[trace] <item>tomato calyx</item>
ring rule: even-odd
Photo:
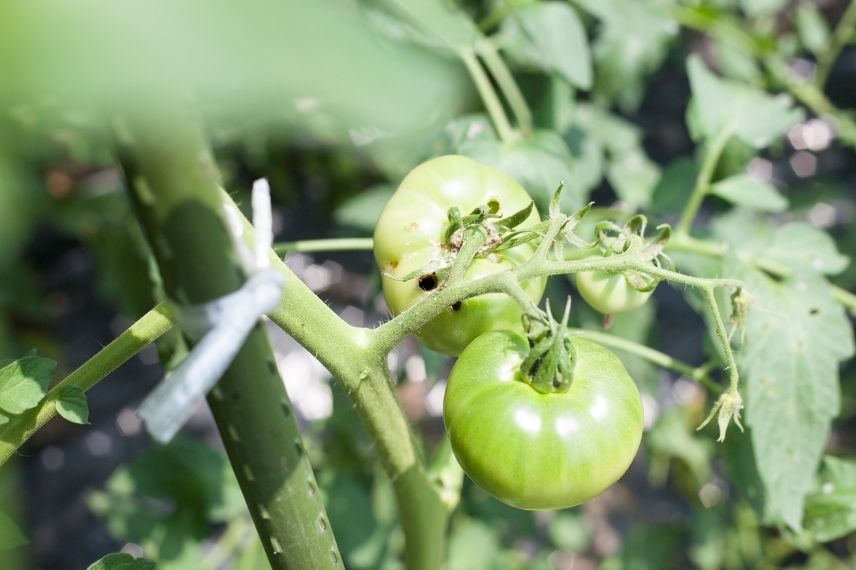
[[[570,313],[570,298],[566,305],[561,322],[557,322],[553,317],[548,303],[546,313],[535,315],[524,315],[523,319],[530,350],[520,366],[521,380],[527,382],[535,389],[543,393],[560,393],[568,391],[571,385],[576,361],[576,354],[567,326]]]
[[[655,267],[673,271],[675,268],[673,260],[663,251],[671,236],[671,227],[667,224],[661,224],[656,227],[658,234],[650,239],[645,237],[648,222],[644,215],[639,214],[631,217],[622,227],[609,220],[598,223],[595,227],[595,233],[596,243],[601,250],[603,257],[633,251],[638,259]],[[647,293],[653,291],[662,279],[657,276],[634,270],[625,270],[620,273],[629,285],[641,293]]]
[[[451,207],[448,212],[448,222],[441,238],[438,249],[426,265],[402,277],[386,274],[391,279],[403,282],[418,278],[420,288],[424,291],[430,291],[441,286],[457,273],[462,274],[471,261],[477,257],[484,257],[492,253],[512,248],[537,238],[542,234],[541,224],[521,229],[516,229],[529,218],[534,208],[534,202],[507,217],[502,217],[498,201],[491,201],[474,209],[464,217],[456,206]],[[455,271],[455,266],[459,266],[461,270]]]

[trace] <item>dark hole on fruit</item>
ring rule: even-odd
[[[419,288],[424,291],[430,291],[436,288],[438,284],[437,278],[435,274],[430,274],[419,278],[418,283]]]
[[[462,304],[459,300],[459,302],[454,303],[451,308],[455,311],[459,311],[461,308]]]
[[[809,311],[810,315],[816,315],[820,312],[818,308],[811,308]]]
[[[560,382],[558,378],[554,378],[552,382],[552,384],[554,388],[558,388],[560,386]]]

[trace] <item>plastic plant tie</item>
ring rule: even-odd
[[[185,360],[146,397],[137,412],[145,423],[147,430],[154,439],[162,443],[168,443],[188,420],[198,406],[223,375],[261,317],[279,305],[284,279],[279,273],[270,268],[269,253],[273,238],[269,184],[263,179],[255,182],[252,195],[255,242],[254,252],[250,253],[242,238],[243,226],[239,217],[227,208],[227,217],[242,264],[249,270],[250,276],[243,286],[234,292],[202,305],[180,308],[179,313],[183,330],[191,339],[199,341]]]

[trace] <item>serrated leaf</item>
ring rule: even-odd
[[[832,297],[829,285],[818,274],[798,274],[779,283],[737,261],[728,259],[723,273],[743,280],[753,301],[746,322],[746,342],[737,353],[739,368],[742,374],[746,408],[745,421],[751,428],[751,439],[758,471],[764,488],[765,510],[770,522],[782,522],[797,531],[801,526],[805,498],[811,487],[814,474],[826,444],[832,420],[839,412],[840,400],[838,372],[839,362],[854,355],[853,333],[842,308]]]
[[[710,193],[726,200],[736,205],[754,210],[772,212],[780,212],[786,210],[788,206],[788,202],[775,187],[745,174],[740,174],[717,182],[710,188]]]
[[[592,81],[591,59],[585,30],[576,13],[566,2],[545,2],[523,5],[513,10],[503,21],[500,39],[503,48],[515,62],[542,70],[548,73],[557,73],[574,86],[584,89],[590,88]]]
[[[471,140],[461,145],[459,152],[478,161],[507,173],[526,189],[533,198],[540,211],[544,212],[548,210],[549,203],[559,183],[564,182],[566,186],[562,194],[562,207],[564,211],[573,211],[580,208],[587,200],[580,188],[573,183],[575,179],[570,152],[564,141],[557,133],[550,131],[537,131],[528,137],[507,143],[486,139]]]
[[[36,406],[44,398],[56,365],[55,361],[35,356],[30,356],[13,362],[0,369],[0,408],[12,415],[21,413]]]
[[[25,545],[29,542],[16,523],[9,516],[0,511],[0,551],[13,549]]]
[[[791,270],[803,270],[832,275],[838,274],[850,264],[850,258],[838,252],[835,242],[826,232],[802,222],[795,222],[775,227],[762,218],[745,211],[736,211],[730,214],[719,217],[713,225],[714,234],[728,244],[743,256],[767,261]]]
[[[799,38],[803,46],[809,51],[817,55],[827,48],[829,41],[830,31],[827,23],[814,2],[805,1],[800,3],[796,11],[795,18],[795,22]]]
[[[69,385],[62,388],[59,392],[56,402],[56,407],[58,414],[70,422],[84,425],[88,424],[89,412],[86,396],[82,389],[77,386]]]
[[[698,55],[688,57],[687,66],[694,102],[692,107],[702,134],[710,139],[726,128],[732,129],[735,135],[747,143],[757,148],[764,148],[804,117],[803,111],[795,107],[791,98],[783,94],[772,96],[746,85],[718,77],[707,68]]]
[[[153,561],[141,558],[137,558],[125,553],[113,553],[105,556],[88,567],[87,570],[155,570],[156,565]]]
[[[822,542],[828,542],[856,531],[856,460],[848,460],[826,455],[821,469],[817,491],[806,499],[804,524],[805,528],[813,533],[816,539]]]

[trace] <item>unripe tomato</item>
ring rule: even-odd
[[[414,168],[404,179],[381,213],[374,234],[374,256],[381,270],[384,295],[390,310],[395,314],[401,313],[440,285],[441,276],[430,273],[419,279],[399,282],[388,275],[400,278],[426,267],[440,249],[449,209],[455,205],[464,216],[479,206],[495,204],[503,216],[514,214],[527,206],[532,201],[524,189],[508,176],[465,157],[450,155],[430,160]],[[521,313],[517,304],[505,294],[487,294],[466,300],[444,312],[420,330],[416,336],[429,348],[451,355],[457,355],[474,339],[484,332],[501,329],[522,331]],[[474,279],[518,265],[531,257],[537,242],[530,242],[504,251],[474,259],[465,275],[465,279]],[[545,278],[536,278],[521,284],[535,302],[539,301],[545,285]],[[518,227],[525,227],[539,222],[538,213],[534,209],[529,218]]]
[[[576,283],[578,291],[583,298],[591,307],[604,314],[609,315],[620,314],[634,310],[646,302],[654,290],[642,292],[632,286],[622,274],[618,273],[611,274],[603,271],[584,271],[576,274]]]
[[[619,359],[600,345],[575,337],[571,338],[577,359],[570,388],[566,392],[540,393],[521,377],[520,366],[528,351],[528,345],[520,335],[506,331],[495,331],[480,336],[464,350],[451,372],[444,398],[444,420],[456,458],[473,481],[503,502],[522,509],[536,510],[572,507],[597,495],[618,480],[628,468],[639,447],[643,426],[643,413],[639,392]]]

